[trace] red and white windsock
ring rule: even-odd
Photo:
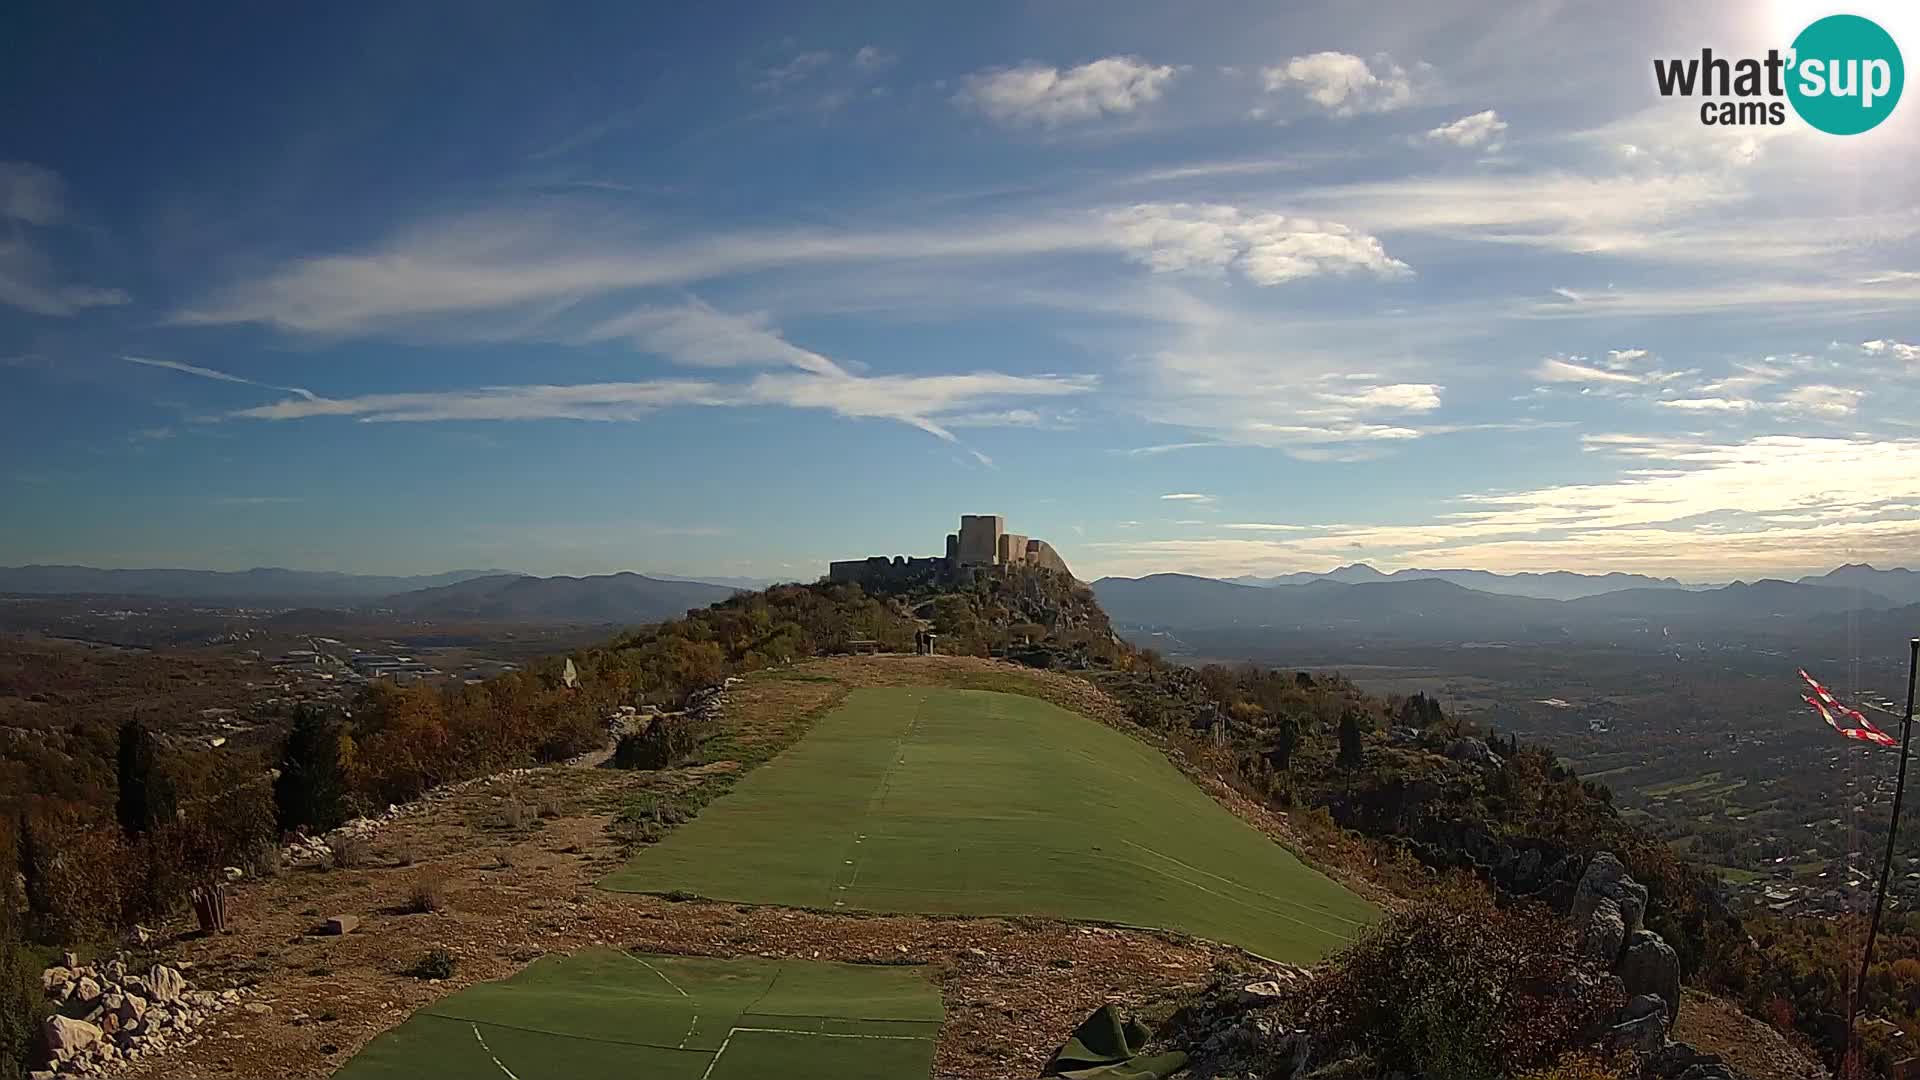
[[[1896,746],[1897,740],[1877,727],[1860,711],[1838,701],[1831,692],[1802,668],[1798,673],[1812,693],[1803,695],[1803,699],[1826,723],[1843,736],[1884,746]],[[1856,722],[1859,726],[1841,726],[1835,714],[1843,715]]]

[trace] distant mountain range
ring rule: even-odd
[[[0,566],[0,593],[45,595],[82,594],[129,596],[230,603],[319,604],[357,603],[405,591],[453,584],[476,578],[503,575],[512,571],[471,569],[419,576],[385,576],[263,568],[229,572],[180,569],[107,569],[62,565]]]
[[[1564,571],[1504,574],[1468,569],[1403,569],[1386,574],[1365,563],[1356,563],[1319,574],[1303,572],[1271,577],[1244,576],[1226,579],[1234,583],[1260,587],[1299,585],[1322,581],[1355,584],[1432,579],[1444,580],[1482,592],[1545,599],[1566,600],[1637,587],[1682,589],[1707,587],[1686,585],[1672,578],[1655,578],[1636,574],[1614,573],[1590,575]]]
[[[382,608],[417,617],[579,621],[618,623],[650,622],[682,615],[690,608],[704,607],[733,596],[738,590],[723,585],[659,579],[629,572],[585,577],[538,577],[508,574],[474,578],[456,583],[396,594],[378,602]]]
[[[1770,580],[1694,589],[1671,586],[1626,588],[1565,599],[1510,595],[1472,588],[1438,577],[1380,575],[1379,579],[1350,584],[1318,575],[1302,583],[1256,586],[1179,574],[1161,574],[1136,579],[1104,578],[1092,583],[1099,602],[1118,625],[1187,631],[1236,627],[1287,630],[1339,629],[1390,636],[1474,640],[1516,635],[1551,636],[1626,626],[1675,625],[1694,627],[1779,618],[1800,619],[1851,611],[1873,611],[1896,607],[1902,600],[1862,588]],[[1842,580],[1879,581],[1856,574]]]

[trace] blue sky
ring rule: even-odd
[[[1813,571],[1844,561],[1920,564],[1919,102],[1860,137],[1826,136],[1806,126],[1704,128],[1693,103],[1656,95],[1652,58],[1784,48],[1825,6],[1770,3],[699,5],[339,4],[290,17],[256,7],[49,6],[12,13],[0,46],[0,98],[11,103],[0,178],[0,561],[424,572],[459,567],[812,577],[831,557],[936,551],[960,512],[995,512],[1058,547],[1079,573],[1272,573],[1340,564],[1639,571],[1702,579]],[[1863,3],[1911,52],[1920,45],[1912,4]]]

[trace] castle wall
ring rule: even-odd
[[[1029,539],[1026,545],[1026,562],[1031,565],[1060,572],[1071,576],[1071,572],[1061,556],[1045,540]]]
[[[1001,565],[1011,565],[1025,562],[1028,543],[1028,538],[1020,534],[1004,533],[998,538],[996,562]]]
[[[958,542],[959,561],[963,565],[994,565],[999,562],[1000,543],[1004,530],[1004,517],[997,515],[962,515]]]
[[[834,583],[857,583],[869,588],[907,588],[936,583],[967,585],[981,572],[1014,565],[1038,566],[1070,574],[1065,562],[1046,541],[1006,532],[1001,515],[962,515],[960,531],[946,535],[945,554],[937,557],[873,556],[863,559],[832,561],[827,578]]]

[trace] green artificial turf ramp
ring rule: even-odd
[[[718,900],[847,910],[1046,916],[1175,929],[1284,961],[1310,962],[1350,941],[1377,914],[1373,907],[1228,813],[1175,769],[1158,751],[1117,731],[1034,698],[981,691],[912,688],[858,690],[791,748],[602,882],[607,889],[656,893],[683,891]]]
[[[727,1078],[925,1080],[931,1069],[935,1036],[943,1016],[938,992],[914,969],[743,957],[734,959],[655,956],[602,949],[542,959],[507,981],[473,986],[422,1010],[396,1029],[379,1036],[335,1075],[338,1080],[425,1080],[508,1077],[520,1080],[611,1080],[644,1077],[662,1080],[723,1080]]]

